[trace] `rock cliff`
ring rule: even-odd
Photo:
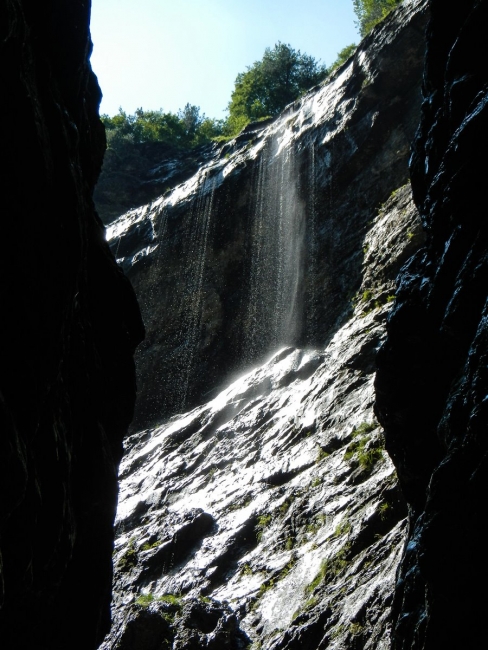
[[[251,125],[235,140],[215,152],[193,177],[150,204],[127,212],[108,229],[111,247],[135,285],[149,329],[137,362],[142,395],[133,434],[127,439],[116,528],[114,626],[102,650],[177,648],[265,648],[270,650],[308,648],[390,648],[391,608],[397,569],[407,533],[406,508],[391,461],[384,450],[383,432],[373,415],[375,355],[385,336],[385,322],[394,300],[396,276],[402,265],[425,241],[408,182],[408,156],[420,116],[420,90],[427,2],[413,0],[402,5],[365,39],[352,58],[325,83],[288,108],[273,122]]]
[[[101,166],[105,143],[103,128],[98,118],[99,86],[90,68],[89,1],[69,0],[38,3],[22,0],[2,0],[0,7],[0,62],[3,219],[2,223],[0,351],[0,414],[2,431],[0,441],[0,646],[6,650],[88,650],[97,646],[109,628],[113,530],[117,491],[117,468],[122,452],[122,438],[131,419],[135,395],[132,352],[144,333],[133,290],[116,265],[106,243],[103,228],[95,212],[91,196]]]
[[[106,225],[130,209],[149,203],[177,185],[190,178],[211,154],[211,147],[204,146],[191,150],[180,150],[165,143],[159,142],[132,143],[128,146],[122,142],[113,144],[106,151],[101,173],[94,191],[94,198],[99,216]]]
[[[483,522],[487,489],[487,333],[488,227],[483,211],[485,168],[481,143],[486,142],[488,125],[487,76],[484,52],[488,11],[486,0],[464,2],[448,13],[443,2],[432,0],[424,85],[425,100],[411,168],[413,191],[427,237],[426,245],[409,262],[400,275],[396,304],[388,325],[388,338],[378,358],[377,393],[377,413],[385,429],[387,448],[395,464],[410,511],[409,541],[399,576],[395,599],[395,649],[478,648],[485,644],[484,601],[479,592],[488,575],[488,564],[485,558]]]
[[[160,198],[117,219],[107,230],[113,251],[133,284],[140,301],[148,335],[137,356],[139,394],[134,430],[213,397],[223,379],[263,361],[280,344],[324,346],[352,312],[351,299],[359,289],[363,257],[363,242],[369,223],[393,190],[407,182],[410,145],[418,126],[425,12],[418,8],[426,3],[407,2],[361,44],[351,59],[331,76],[328,82],[287,108],[278,120],[250,125],[238,138],[218,149],[192,178]]]

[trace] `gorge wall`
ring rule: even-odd
[[[2,176],[2,225],[0,351],[0,646],[6,650],[95,649],[109,628],[112,568],[113,526],[117,494],[117,468],[122,452],[122,440],[131,419],[135,396],[133,350],[143,336],[143,327],[133,290],[117,266],[108,247],[91,198],[101,165],[105,146],[104,130],[97,116],[101,92],[90,68],[89,1],[65,0],[37,3],[26,0],[2,0],[0,7],[0,127],[3,157]]]
[[[487,82],[483,51],[488,1],[469,0],[449,13],[441,0],[407,0],[365,39],[352,58],[325,83],[288,108],[275,122],[252,125],[226,147],[205,150],[197,173],[166,195],[119,218],[109,230],[110,245],[138,288],[150,335],[137,360],[142,397],[122,464],[114,559],[113,627],[101,646],[104,650],[219,648],[404,650],[484,647],[484,601],[478,595],[488,573],[483,544],[484,496],[486,492],[487,228],[481,207],[484,170],[481,147],[486,140]],[[2,175],[4,251],[0,259],[3,309],[0,325],[0,644],[8,650],[85,650],[97,647],[108,632],[117,469],[135,398],[132,352],[145,333],[134,294],[111,255],[91,199],[103,157],[104,135],[97,115],[100,92],[90,68],[89,2],[2,0],[0,7],[0,125],[5,164]],[[428,6],[431,10],[421,127],[419,86]],[[172,170],[156,169],[148,178],[164,185]],[[412,142],[412,196],[406,169]]]
[[[135,285],[149,333],[137,359],[141,400],[121,468],[120,498],[116,526],[113,628],[101,647],[105,650],[156,650],[165,644],[173,648],[370,648],[387,650],[391,643],[391,609],[396,573],[407,534],[406,507],[373,410],[376,351],[384,340],[386,319],[394,301],[396,273],[425,240],[408,181],[408,156],[419,121],[427,3],[414,0],[403,4],[366,38],[354,54],[331,78],[289,107],[276,120],[252,125],[226,146],[209,150],[193,177],[151,203],[124,214],[107,229],[111,248]]]
[[[427,237],[426,245],[409,262],[400,275],[396,303],[388,325],[388,338],[378,357],[377,391],[377,415],[385,428],[386,446],[397,468],[400,482],[410,509],[410,530],[395,597],[394,649],[475,648],[484,645],[484,601],[479,592],[487,577],[488,565],[485,555],[483,525],[487,487],[487,341],[488,231],[483,209],[483,186],[485,174],[482,145],[486,141],[488,124],[487,74],[484,58],[488,5],[485,0],[461,3],[452,14],[440,0],[432,0],[424,85],[425,100],[411,168],[414,195]]]
[[[419,118],[421,69],[423,64],[424,3],[407,2],[360,45],[353,57],[324,84],[287,108],[277,120],[250,125],[236,139],[207,153],[207,158],[191,178],[146,206],[130,211],[111,224],[107,232],[113,252],[133,284],[141,304],[147,336],[137,355],[139,395],[133,431],[212,398],[224,380],[262,361],[282,344],[324,346],[352,313],[352,299],[360,288],[364,240],[368,226],[392,191],[408,182],[408,156]],[[370,295],[371,300],[386,301],[387,295]]]

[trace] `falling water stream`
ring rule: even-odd
[[[302,326],[301,286],[303,274],[305,211],[297,186],[298,177],[293,149],[289,147],[280,149],[278,140],[274,138],[267,141],[261,152],[257,176],[254,181],[251,205],[251,264],[249,290],[244,332],[246,358],[253,359],[282,345],[295,343],[300,335]]]
[[[182,293],[179,297],[179,322],[180,322],[178,355],[173,374],[173,388],[177,394],[176,404],[177,410],[183,410],[187,402],[190,378],[194,369],[195,356],[201,334],[204,299],[204,287],[207,247],[211,225],[215,191],[215,179],[210,180],[205,173],[195,199],[192,204],[185,229],[187,243],[185,277]]]

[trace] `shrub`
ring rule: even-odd
[[[370,436],[366,435],[377,427],[374,423],[364,422],[353,431],[353,440],[348,446],[343,458],[347,461],[356,456],[359,464],[365,471],[370,472],[376,463],[384,457],[382,451],[378,446],[366,448],[370,440]]]
[[[134,539],[130,539],[128,545],[127,549],[123,555],[122,555],[117,563],[117,569],[122,572],[127,572],[137,565],[138,560],[138,556],[137,551],[135,547]]]
[[[259,543],[262,538],[265,529],[270,523],[273,517],[269,514],[264,514],[266,515],[262,515],[258,518],[258,522],[256,528],[256,538]]]
[[[369,33],[375,25],[382,21],[401,0],[353,0],[354,10],[358,19],[357,23],[361,36],[363,37]]]

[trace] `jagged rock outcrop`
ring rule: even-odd
[[[280,344],[324,346],[352,313],[351,299],[359,288],[364,253],[362,244],[370,222],[393,190],[407,182],[410,145],[419,122],[421,73],[424,55],[425,1],[405,2],[365,39],[351,58],[326,82],[289,107],[274,121],[250,125],[240,136],[222,148],[185,183],[146,206],[131,211],[116,220],[108,230],[111,246],[140,298],[148,335],[137,356],[139,394],[134,431],[213,397],[225,378],[261,362]]]
[[[482,147],[488,136],[488,79],[484,50],[488,20],[487,0],[468,0],[449,13],[441,0],[432,0],[424,85],[425,100],[411,168],[413,191],[427,237],[426,246],[410,260],[400,276],[396,304],[388,326],[388,338],[378,358],[376,411],[385,428],[387,448],[397,468],[402,488],[410,508],[409,541],[399,576],[395,599],[395,631],[393,649],[479,648],[485,644],[483,587],[488,577],[483,520],[488,483],[487,456],[487,347],[488,227],[483,208],[485,173]]]
[[[391,462],[384,451],[382,429],[373,418],[375,357],[385,333],[385,320],[393,304],[396,273],[425,240],[408,185],[409,142],[419,122],[423,37],[427,3],[413,0],[402,5],[377,27],[329,81],[290,107],[274,122],[251,126],[214,156],[195,176],[151,204],[122,216],[109,229],[113,250],[135,284],[149,325],[149,337],[138,359],[143,395],[135,431],[127,440],[122,466],[115,555],[114,626],[102,650],[177,648],[262,648],[277,650],[309,648],[384,649],[390,647],[392,595],[406,536],[406,509]],[[199,400],[199,407],[168,419],[163,415]],[[242,375],[222,390],[222,380],[240,367]]]
[[[0,7],[0,137],[2,145],[2,254],[0,260],[2,315],[0,322],[0,646],[6,650],[88,650],[97,646],[110,624],[111,559],[117,490],[117,467],[122,451],[122,438],[131,419],[135,395],[132,353],[144,332],[133,290],[116,265],[106,243],[103,228],[96,215],[91,196],[100,169],[105,146],[103,127],[98,118],[99,87],[90,67],[89,2],[71,0],[37,3],[24,0],[2,0]]]

